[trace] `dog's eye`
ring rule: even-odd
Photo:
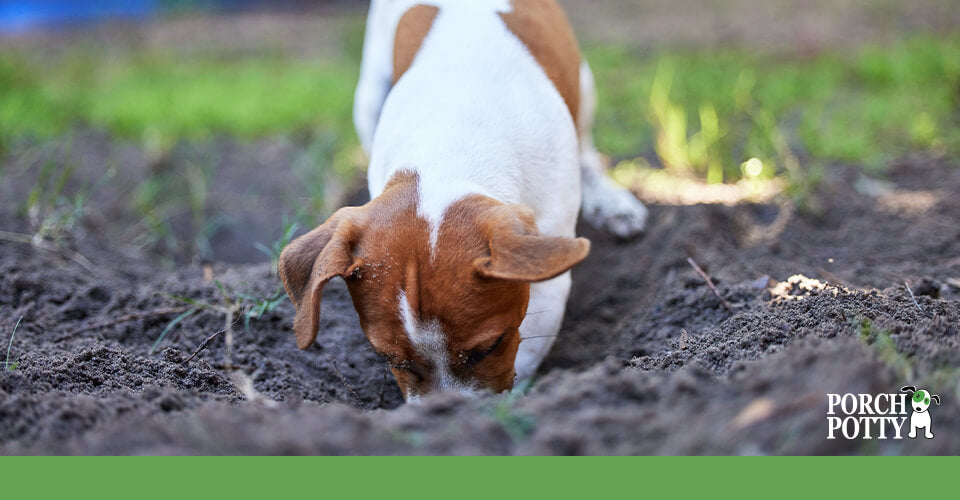
[[[398,361],[390,360],[389,363],[392,368],[408,373],[413,376],[416,383],[422,382],[427,377],[427,371],[417,362],[408,360]]]
[[[470,351],[464,363],[468,366],[473,366],[477,364],[494,352],[500,345],[508,332],[503,332],[491,346],[484,348]]]

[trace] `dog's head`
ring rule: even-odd
[[[913,386],[905,386],[901,388],[902,392],[912,393],[910,403],[914,411],[918,413],[922,413],[927,411],[931,403],[934,402],[938,405],[940,404],[940,399],[938,395],[932,395],[927,391],[922,389],[918,390]]]
[[[564,273],[585,258],[590,248],[587,239],[542,236],[537,233],[533,212],[523,206],[506,204],[476,194],[451,204],[435,228],[417,212],[417,176],[403,173],[394,179],[380,196],[363,206],[342,208],[320,226],[290,243],[281,254],[279,272],[287,292],[296,307],[294,326],[298,347],[306,349],[315,341],[318,332],[322,289],[327,282],[338,276],[346,281],[365,334],[375,350],[387,359],[404,396],[410,401],[435,390],[458,390],[467,394],[486,389],[499,392],[513,387],[514,363],[520,340],[518,329],[526,313],[531,283],[549,279]]]

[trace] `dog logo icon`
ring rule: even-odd
[[[900,389],[903,392],[913,393],[909,403],[913,410],[910,420],[910,428],[908,437],[913,438],[917,437],[917,430],[923,427],[925,439],[932,439],[934,436],[931,429],[932,424],[930,415],[928,411],[931,402],[935,402],[939,406],[941,402],[939,396],[931,394],[927,391],[922,389],[918,390],[913,386],[904,386]]]

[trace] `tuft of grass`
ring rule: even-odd
[[[427,443],[427,435],[424,431],[409,430],[411,431],[403,430],[391,430],[389,436],[395,441],[407,446],[415,448],[423,448]]]
[[[212,255],[211,239],[223,228],[227,221],[226,214],[215,213],[209,209],[208,202],[211,180],[216,170],[214,161],[205,154],[193,154],[184,161],[169,166],[143,180],[131,197],[130,204],[141,220],[136,224],[137,233],[133,240],[135,246],[175,254],[188,255],[199,260],[209,259]],[[184,241],[178,238],[174,230],[174,219],[182,217],[189,223],[191,238]]]
[[[275,277],[278,272],[279,259],[283,250],[291,241],[299,228],[299,224],[296,221],[284,216],[283,221],[283,231],[280,237],[269,246],[259,242],[254,242],[254,247],[269,258],[271,263],[271,272]]]
[[[507,394],[496,397],[495,401],[485,409],[487,414],[494,420],[500,424],[513,441],[520,441],[524,439],[532,432],[536,425],[535,419],[529,414],[519,411],[515,407],[516,403],[522,395],[524,390],[512,391]]]
[[[23,316],[21,316],[18,320],[11,334],[11,335],[6,352],[6,357],[4,363],[5,368],[11,371],[16,370],[19,366],[19,359],[13,362],[10,361],[10,357],[13,341],[17,330],[22,320]]]
[[[47,160],[41,166],[36,180],[19,211],[27,216],[34,239],[45,240],[57,244],[73,231],[84,214],[88,191],[82,188],[72,195],[66,195],[66,187],[72,176],[74,168],[67,159],[70,155],[69,143],[63,161]]]
[[[913,363],[904,354],[900,353],[889,331],[877,328],[869,318],[861,317],[855,323],[858,339],[866,345],[874,349],[881,361],[893,368],[906,380],[913,380],[915,372]]]
[[[168,323],[161,333],[151,346],[147,354],[149,355],[153,354],[162,341],[164,340],[166,336],[175,326],[188,317],[198,312],[201,308],[192,308],[180,314]]]
[[[164,329],[148,351],[148,355],[153,354],[171,330],[179,323],[191,315],[204,311],[208,311],[225,317],[224,329],[220,332],[225,334],[226,348],[226,366],[231,364],[233,337],[233,325],[242,318],[245,330],[249,331],[251,321],[260,319],[263,315],[276,309],[286,298],[286,294],[281,285],[273,295],[263,297],[231,290],[228,286],[218,281],[214,281],[221,295],[222,304],[215,304],[194,299],[189,297],[169,295],[170,298],[186,304],[189,308],[171,321]]]

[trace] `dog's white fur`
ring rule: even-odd
[[[526,46],[506,27],[498,13],[511,11],[509,0],[372,0],[367,24],[360,77],[355,97],[354,120],[362,145],[370,157],[368,180],[371,197],[379,195],[394,174],[402,169],[420,174],[419,213],[429,222],[434,243],[448,206],[470,194],[485,195],[507,203],[523,204],[534,210],[539,231],[544,235],[573,237],[582,196],[584,218],[623,237],[642,231],[647,211],[629,192],[613,184],[604,174],[604,162],[593,146],[590,132],[596,103],[592,74],[585,62],[581,67],[580,131],[560,94]],[[515,364],[518,382],[530,377],[549,350],[559,329],[571,283],[569,272],[554,279],[532,285],[527,315],[520,328],[522,340]],[[417,3],[439,6],[439,11],[409,70],[392,86],[394,36],[402,13]]]

